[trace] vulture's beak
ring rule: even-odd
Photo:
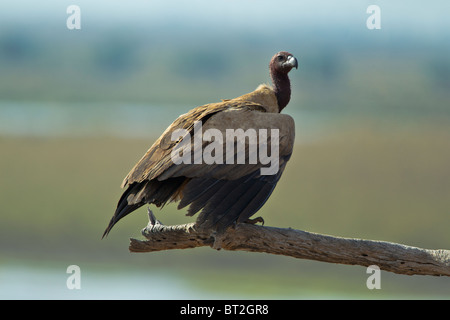
[[[291,55],[290,55],[285,63],[286,65],[292,67],[290,68],[296,67],[294,68],[298,69],[298,62],[296,58]]]

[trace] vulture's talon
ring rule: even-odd
[[[254,225],[259,222],[262,224],[260,225],[264,225],[265,222],[263,218],[261,217],[257,217],[253,219],[248,219],[244,222],[246,223]]]
[[[149,220],[148,226],[152,227],[156,225],[163,225],[160,221],[156,219],[156,217],[150,208],[147,208],[147,212]]]

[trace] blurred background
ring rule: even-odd
[[[283,50],[293,53],[299,61],[299,69],[291,72],[292,99],[285,111],[296,119],[296,145],[292,159],[271,198],[259,213],[269,226],[287,227],[338,236],[390,241],[426,248],[450,249],[450,39],[449,2],[373,1],[205,1],[98,1],[1,1],[0,15],[0,299],[312,299],[316,298],[361,299],[450,299],[450,279],[424,276],[406,276],[381,272],[381,290],[368,290],[366,269],[255,253],[216,251],[206,248],[139,254],[128,253],[129,237],[141,238],[140,230],[147,225],[146,207],[121,220],[106,239],[100,239],[121,194],[120,182],[165,128],[179,115],[197,106],[250,92],[261,83],[269,83],[268,62],[274,53]],[[194,220],[170,205],[154,213],[165,224],[185,223]],[[366,8],[373,3],[381,7],[381,30],[368,30]],[[81,290],[69,290],[66,285],[68,265],[78,265],[81,270]],[[81,8],[81,30],[67,29],[67,6],[74,4]]]

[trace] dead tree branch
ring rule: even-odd
[[[365,266],[376,265],[382,270],[401,274],[416,275],[450,276],[450,250],[436,249],[437,250],[425,249],[389,242],[336,237],[287,228],[268,227],[249,224],[241,224],[228,228],[226,232],[221,234],[216,234],[210,230],[200,230],[192,223],[183,225],[167,226],[160,223],[149,209],[150,223],[141,232],[148,240],[130,239],[129,251],[134,252],[149,252],[172,249],[183,249],[207,246],[217,249],[259,252],[289,256],[296,258],[314,260],[333,263]]]

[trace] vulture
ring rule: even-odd
[[[280,112],[288,105],[291,95],[291,88],[288,74],[292,68],[298,68],[298,61],[291,53],[282,51],[273,56],[269,64],[272,86],[264,84],[258,86],[256,90],[233,99],[225,99],[220,102],[199,106],[180,116],[169,126],[131,170],[123,181],[122,188],[126,188],[118,202],[116,210],[103,234],[104,238],[116,223],[125,216],[146,204],[153,204],[157,207],[161,207],[170,202],[178,202],[178,210],[187,207],[187,216],[198,214],[196,226],[210,228],[219,232],[236,223],[255,223],[263,218],[250,219],[265,203],[272,193],[284,170],[293,150],[295,129],[293,117]],[[249,136],[241,143],[244,147],[239,149],[234,139],[231,147],[223,145],[225,160],[213,162],[199,161],[195,152],[205,150],[213,139],[204,137],[196,140],[194,132],[199,123],[204,133],[209,129],[214,129],[215,139],[227,137],[228,131],[232,129],[247,133],[253,130],[260,133],[257,137],[257,146],[271,150],[271,156],[275,156],[277,168],[268,174],[263,174],[263,169],[267,167],[267,161],[261,161],[264,157],[252,147]],[[184,156],[190,149],[195,156],[186,156],[185,161],[174,161],[173,154],[178,152]],[[243,152],[245,161],[233,161]],[[221,150],[217,149],[215,153],[220,156]],[[253,161],[258,154],[260,161]],[[182,132],[178,138],[176,132]],[[184,149],[179,148],[183,142]]]

